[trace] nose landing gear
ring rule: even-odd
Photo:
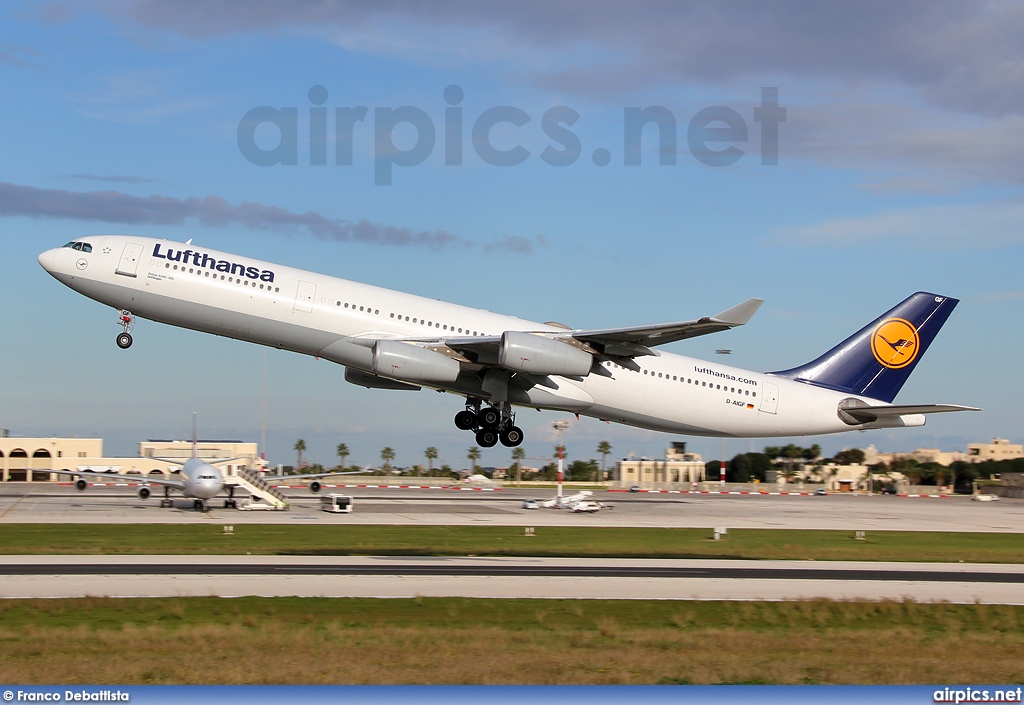
[[[461,430],[470,430],[476,432],[475,440],[478,445],[485,448],[493,447],[500,441],[505,447],[515,447],[523,443],[524,435],[521,429],[514,425],[515,415],[511,410],[511,405],[506,402],[497,402],[492,406],[481,409],[482,399],[468,398],[466,410],[459,412],[455,417],[455,425]]]
[[[121,310],[119,313],[119,323],[123,328],[123,332],[117,336],[116,342],[119,348],[123,349],[127,349],[131,347],[133,343],[131,332],[133,328],[134,316],[128,310]]]

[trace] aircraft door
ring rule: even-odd
[[[317,284],[300,280],[294,308],[294,312],[301,312],[312,313]]]
[[[139,261],[143,250],[143,245],[134,243],[130,243],[125,246],[122,256],[115,272],[117,274],[136,278]]]
[[[777,410],[779,391],[778,385],[766,382],[762,384],[762,396],[759,410],[766,413],[776,414]]]

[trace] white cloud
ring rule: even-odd
[[[773,243],[804,246],[809,244],[834,247],[859,247],[866,243],[882,243],[892,247],[940,247],[954,249],[974,249],[1015,246],[1024,244],[1024,203],[1003,201],[986,203],[939,206],[925,206],[856,217],[827,220],[812,225],[776,229],[769,234],[769,240]]]

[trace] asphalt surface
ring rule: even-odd
[[[367,597],[390,598],[424,596],[477,598],[732,600],[843,599],[883,599],[971,603],[1024,604],[1024,565],[1000,565],[779,561],[610,559],[459,557],[131,556],[0,556],[0,597],[110,597],[247,596]]]
[[[804,561],[655,561],[580,559],[222,556],[0,556],[0,597],[64,597],[287,596],[376,597],[452,596],[472,598],[774,600],[799,599],[877,599],[1024,604],[1024,566],[949,564],[808,562]],[[1024,532],[1024,501],[973,502],[966,498],[918,498],[883,496],[672,495],[595,492],[594,498],[613,507],[591,515],[550,509],[528,510],[521,507],[523,498],[551,498],[553,490],[458,491],[429,489],[326,488],[355,497],[353,514],[331,514],[319,511],[319,498],[300,489],[286,490],[293,507],[287,512],[244,512],[211,505],[207,513],[193,510],[190,501],[179,499],[173,509],[161,509],[156,501],[141,502],[130,487],[96,487],[79,494],[71,486],[7,483],[0,486],[0,523],[324,524],[417,525],[710,527],[922,531]]]
[[[290,524],[296,522],[330,524],[549,526],[711,527],[918,531],[1024,532],[1024,499],[974,503],[968,497],[934,498],[846,495],[813,496],[709,495],[671,495],[595,492],[594,498],[613,508],[593,514],[579,514],[553,509],[526,510],[521,507],[523,498],[552,498],[552,489],[506,490],[495,492],[412,489],[327,488],[354,497],[353,514],[330,514],[319,510],[319,497],[298,489],[286,490],[293,507],[287,512],[247,512],[222,508],[223,502],[212,502],[208,512],[196,512],[188,500],[178,499],[173,509],[161,509],[157,500],[139,501],[132,487],[92,488],[80,494],[70,486],[8,483],[0,485],[0,523],[171,523]]]

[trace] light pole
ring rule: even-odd
[[[558,458],[556,507],[562,508],[563,486],[563,470],[564,448],[562,441],[562,433],[569,428],[570,424],[568,421],[561,420],[553,422],[553,426],[556,432],[558,440]]]

